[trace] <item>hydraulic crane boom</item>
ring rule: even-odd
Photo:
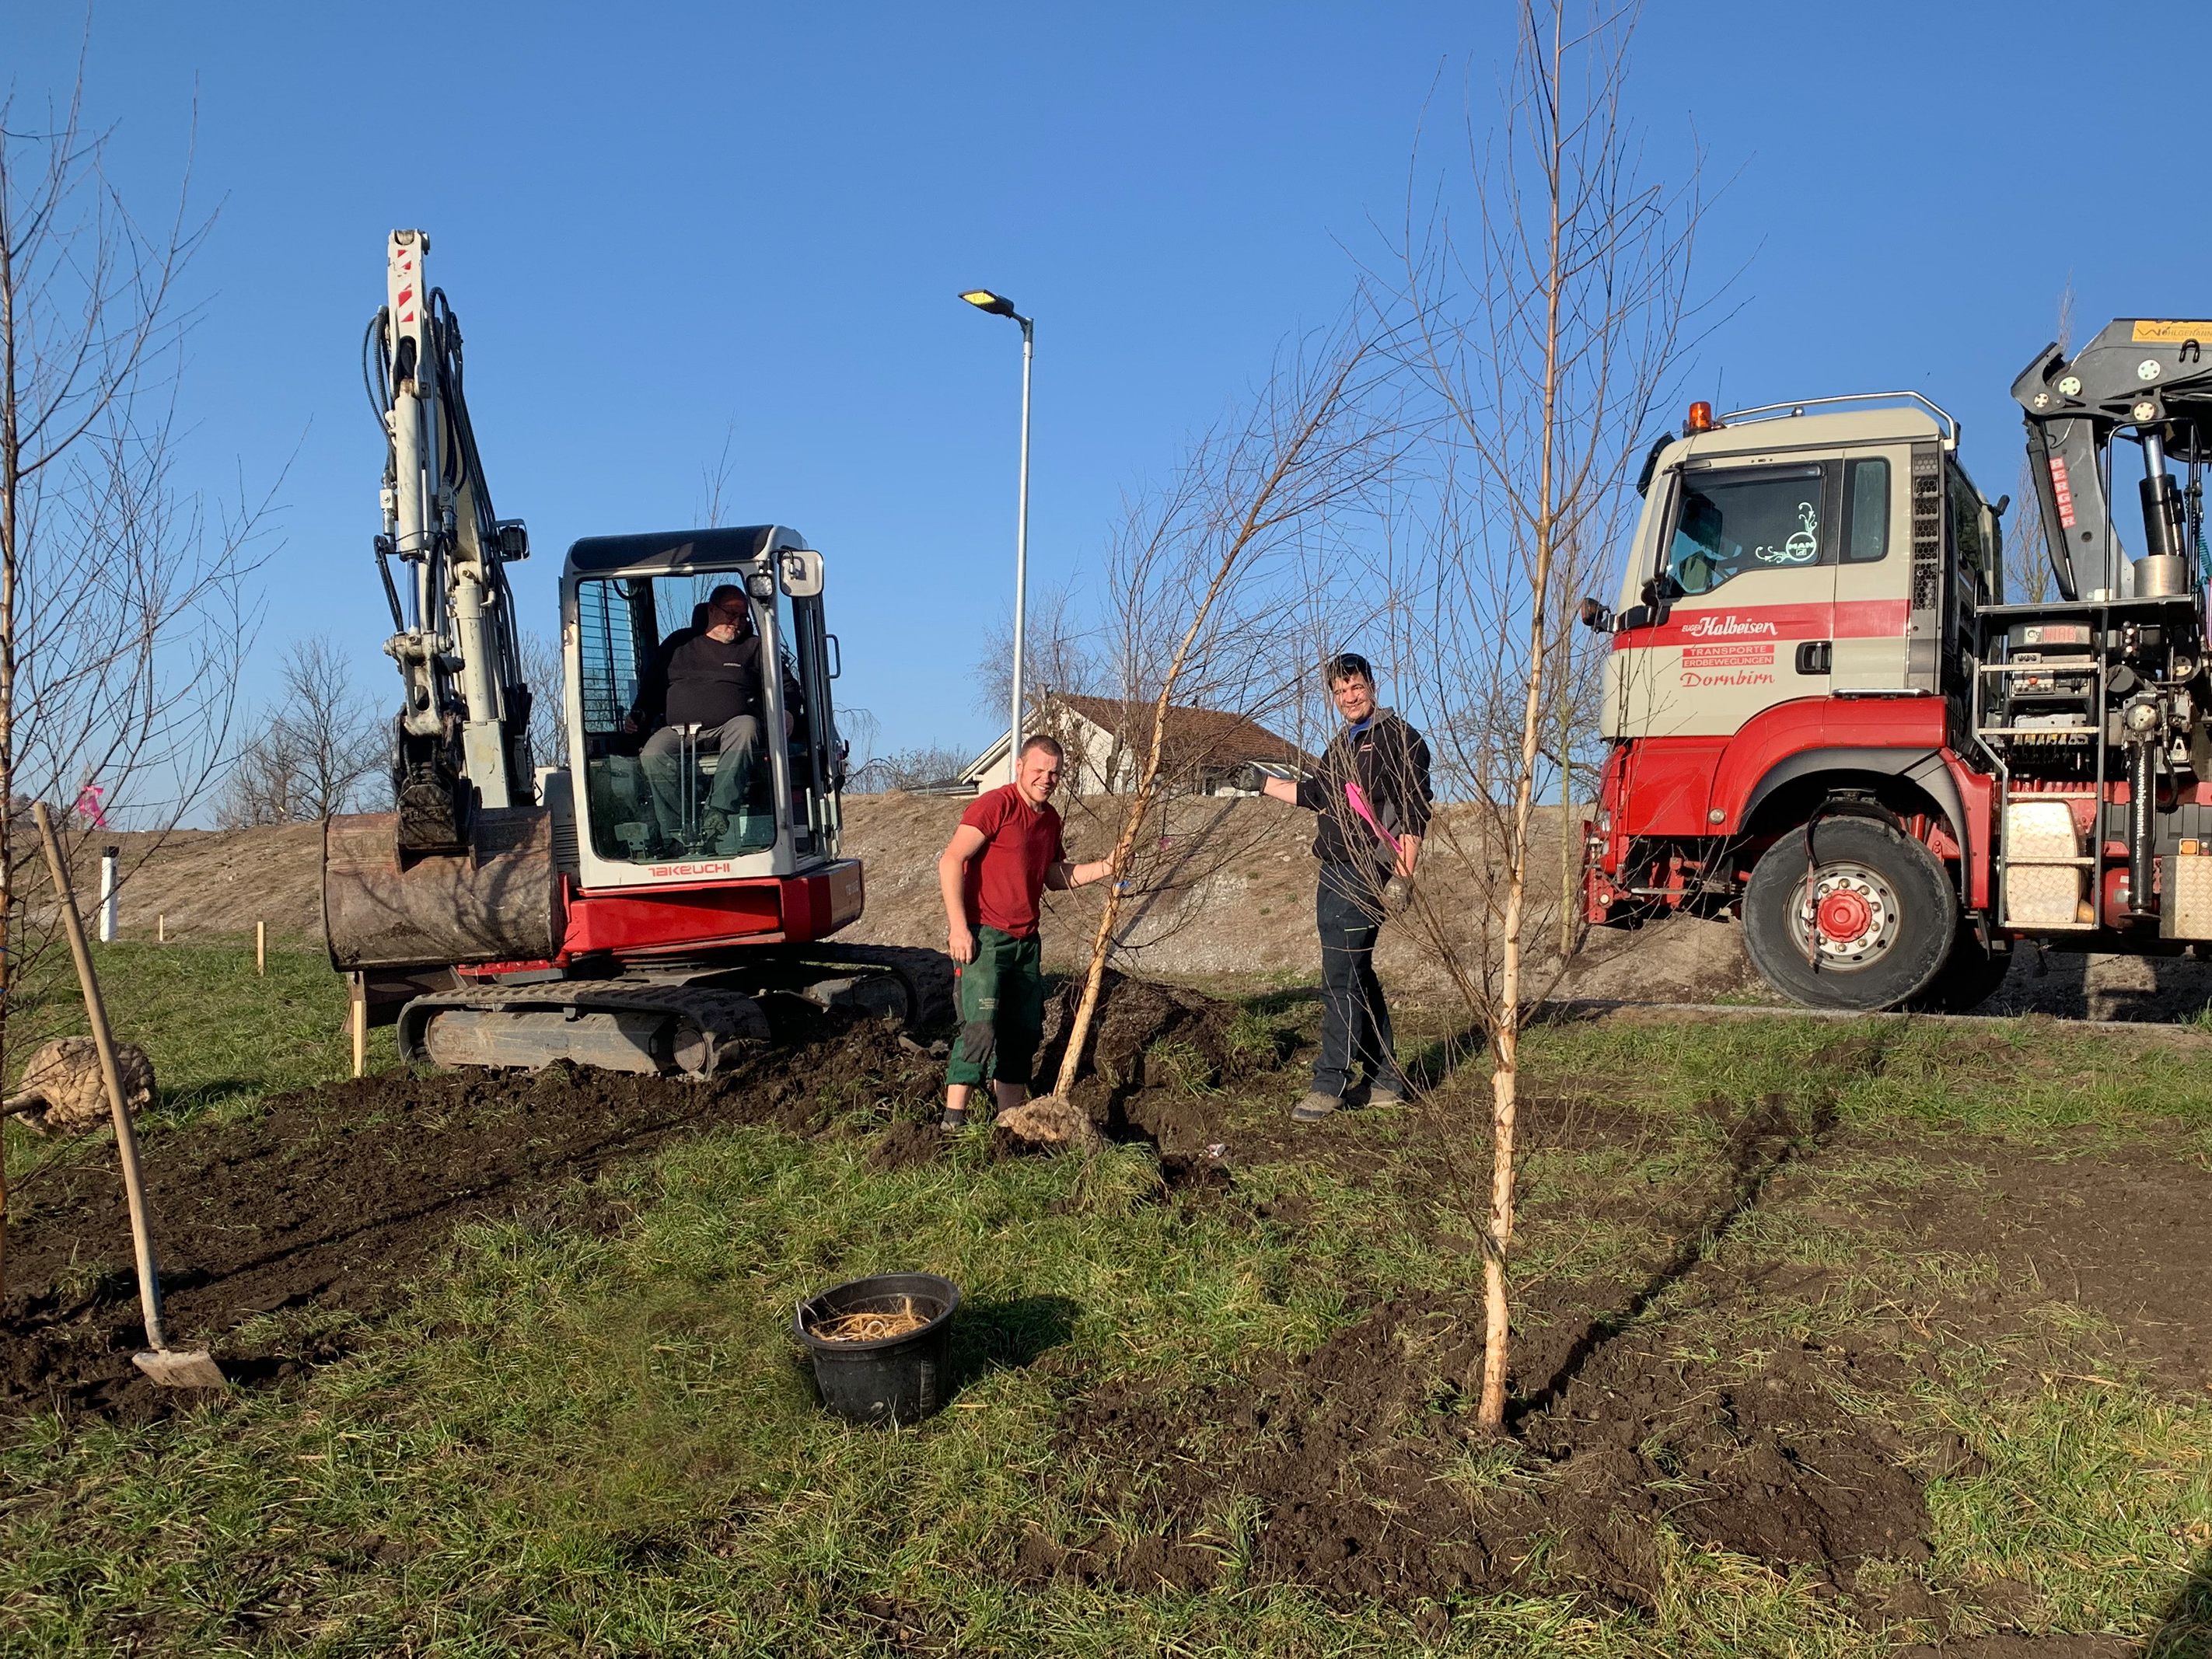
[[[2160,596],[2185,592],[2202,524],[2201,467],[2212,458],[2212,367],[2203,349],[2212,338],[2212,322],[2124,318],[2108,325],[2069,359],[2055,345],[2045,346],[2011,388],[2024,413],[2039,505],[2060,591],[2066,599]],[[2142,445],[2144,476],[2140,483],[2145,541],[2133,568],[2124,568],[2114,526],[2111,447],[2114,436],[2131,429]],[[2190,483],[2180,489],[2167,470],[2168,459],[2187,465]]]
[[[388,239],[387,303],[372,321],[365,347],[371,394],[387,437],[387,462],[381,495],[383,530],[374,546],[396,630],[385,647],[402,672],[405,697],[395,720],[394,783],[398,805],[398,850],[404,855],[465,849],[475,807],[504,808],[529,802],[533,793],[527,733],[532,692],[524,679],[505,562],[528,556],[524,523],[495,517],[463,394],[462,333],[442,291],[427,284],[428,234],[401,228]]]

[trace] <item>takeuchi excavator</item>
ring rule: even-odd
[[[441,1067],[538,1067],[558,1060],[617,1071],[705,1077],[770,1033],[764,1000],[782,994],[926,1023],[944,1007],[951,965],[934,952],[842,945],[830,938],[863,913],[863,869],[840,852],[844,751],[834,720],[839,644],[824,623],[824,559],[796,529],[775,524],[586,538],[569,548],[560,586],[562,684],[529,684],[507,566],[530,555],[525,525],[496,516],[464,394],[462,330],[443,293],[426,281],[427,234],[398,229],[388,239],[387,295],[364,340],[365,372],[386,441],[381,532],[374,543],[404,694],[392,728],[394,810],[331,818],[325,830],[322,906],[330,956],[371,1022],[396,1024],[403,1059]],[[761,748],[740,781],[696,725],[668,728],[650,692],[672,650],[708,627],[708,597],[726,587],[741,592],[759,670]],[[529,734],[535,697],[559,696],[562,755],[533,757]]]

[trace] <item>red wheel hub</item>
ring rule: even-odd
[[[1873,924],[1873,910],[1863,895],[1849,889],[1839,889],[1825,895],[1818,904],[1816,916],[1819,931],[1826,939],[1840,944],[1851,944],[1864,936]]]

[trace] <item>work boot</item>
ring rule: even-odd
[[[947,1134],[957,1133],[967,1127],[969,1121],[969,1115],[966,1109],[955,1109],[948,1107],[944,1109],[940,1119],[939,1128]]]
[[[1366,1087],[1365,1104],[1373,1107],[1395,1107],[1408,1104],[1412,1097],[1402,1079],[1380,1078],[1369,1079]]]
[[[1318,1090],[1312,1090],[1304,1095],[1293,1109],[1293,1121],[1303,1123],[1316,1123],[1325,1121],[1338,1111],[1341,1103],[1340,1097]]]

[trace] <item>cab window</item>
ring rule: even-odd
[[[1749,571],[1803,569],[1836,562],[1826,490],[1830,469],[1820,464],[1697,471],[1685,474],[1668,541],[1666,571],[1685,597],[1708,593]]]
[[[1987,550],[1984,546],[1981,499],[1961,470],[1954,463],[1945,461],[1946,486],[1953,545],[1960,565],[1982,574],[1988,570]]]
[[[1844,493],[1844,562],[1849,563],[1877,563],[1888,555],[1890,513],[1890,464],[1887,459],[1876,457],[1850,460],[1847,465]]]

